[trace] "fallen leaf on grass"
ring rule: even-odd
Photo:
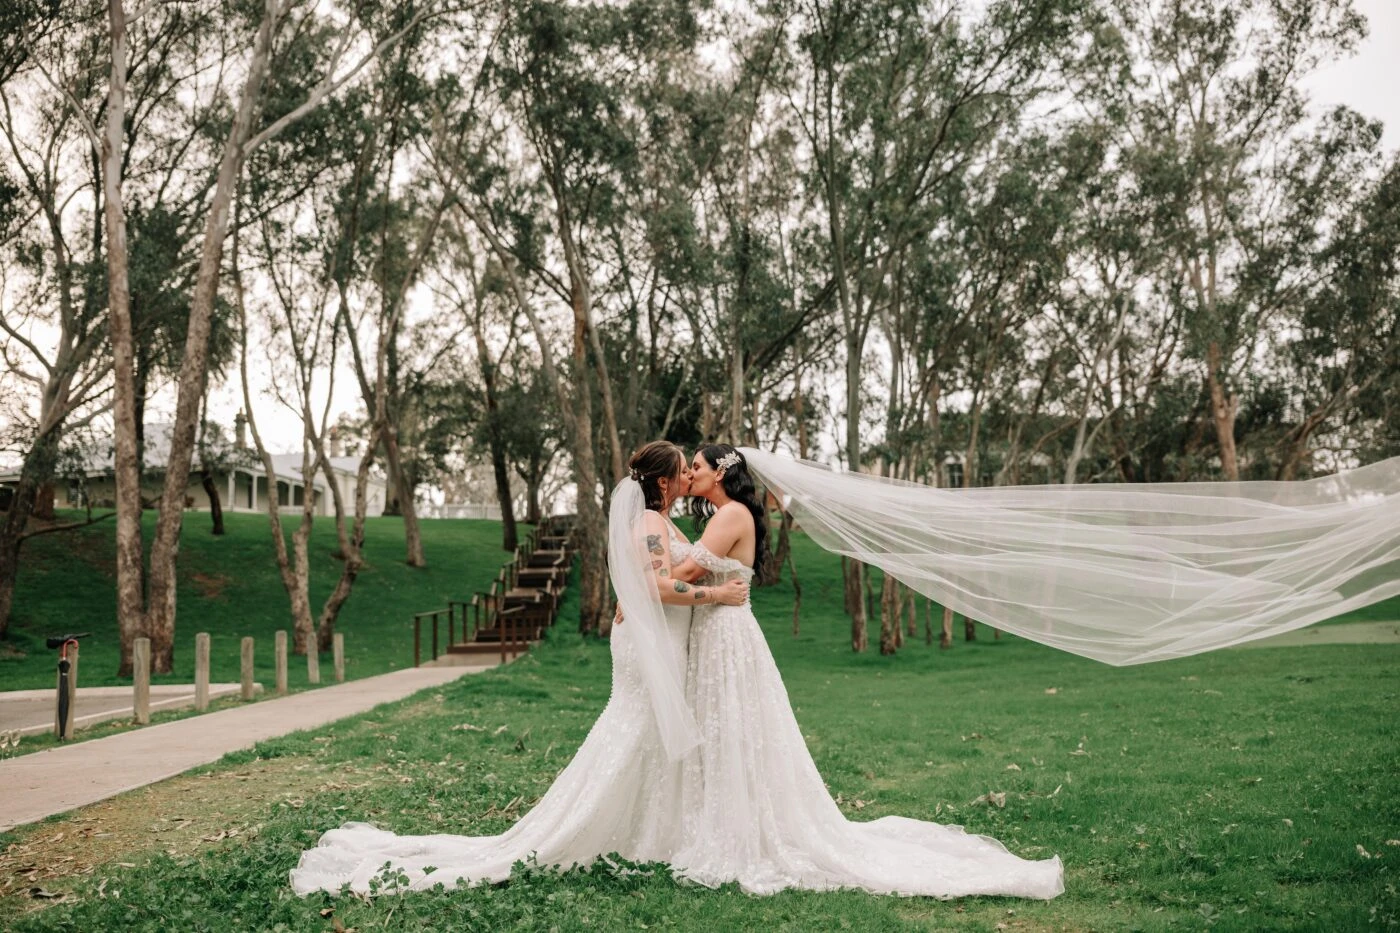
[[[1044,691],[1046,695],[1057,695],[1058,691],[1058,688],[1052,687],[1053,688],[1048,688]]]
[[[1005,808],[1006,796],[1005,792],[989,792],[980,796],[971,802],[973,805],[988,804],[1001,808]]]
[[[504,732],[508,730],[508,725],[500,725],[495,731],[494,729],[493,735],[499,735]]]
[[[451,727],[451,731],[467,731],[482,732],[486,731],[484,727],[479,726],[469,723],[462,723]]]
[[[29,889],[28,893],[31,898],[42,899],[58,899],[66,896],[61,892],[51,892],[39,886],[36,886]]]
[[[1356,844],[1356,850],[1358,855],[1365,859],[1371,859],[1374,857],[1360,844]]]
[[[1022,770],[1019,765],[1015,763],[1012,763],[1007,765],[1007,767],[1003,770],[1010,771],[1016,771],[1018,772]]]

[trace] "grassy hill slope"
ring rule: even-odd
[[[509,555],[502,550],[498,521],[448,520],[421,522],[427,568],[406,566],[401,519],[372,517],[366,524],[365,565],[340,616],[339,630],[345,634],[347,677],[362,677],[412,665],[412,613],[445,607],[446,600],[467,598],[488,586]],[[266,515],[238,513],[226,515],[226,536],[211,536],[207,515],[191,513],[185,518],[180,551],[175,673],[155,682],[192,682],[194,635],[199,632],[211,633],[211,678],[216,682],[239,679],[239,642],[244,635],[256,638],[256,677],[265,684],[273,683],[273,632],[291,627],[288,601],[276,564]],[[79,530],[35,537],[24,545],[9,640],[0,642],[0,690],[52,687],[57,654],[44,647],[45,636],[74,632],[92,632],[82,643],[80,677],[82,686],[116,685],[118,639],[115,610],[113,527],[109,521]],[[317,612],[337,581],[342,564],[331,555],[337,545],[333,521],[322,518],[315,524],[311,542],[311,601]],[[305,663],[294,658],[288,666],[292,689],[306,685]],[[147,543],[154,528],[154,514],[146,514]],[[328,654],[322,665],[324,683],[329,680]]]

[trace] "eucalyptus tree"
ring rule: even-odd
[[[1283,416],[1269,456],[1273,478],[1292,479],[1303,473],[1330,471],[1340,465],[1338,456],[1315,463],[1319,446],[1334,445],[1343,457],[1367,442],[1352,426],[1376,409],[1379,396],[1395,393],[1400,369],[1400,157],[1381,148],[1381,125],[1342,108],[1326,116],[1314,134],[1300,142],[1279,170],[1285,177],[1286,225],[1299,234],[1288,249],[1270,257],[1272,266],[1307,262],[1313,270],[1312,283],[1288,329],[1278,331],[1275,343]]]
[[[534,335],[544,378],[559,401],[574,469],[582,547],[581,631],[605,631],[611,616],[603,551],[605,537],[600,492],[622,475],[624,454],[612,365],[599,324],[598,292],[607,290],[606,245],[618,235],[620,218],[645,207],[630,198],[649,114],[640,106],[668,77],[670,64],[693,48],[698,27],[688,4],[635,3],[588,10],[557,2],[533,2],[506,11],[485,73],[502,106],[479,114],[458,113],[443,120],[448,152],[439,156],[440,170],[452,178],[464,211],[489,244],[508,282],[510,294]],[[540,313],[540,300],[568,309],[568,356],[556,359],[553,316]],[[598,412],[608,477],[599,476],[594,407]]]
[[[182,98],[218,105],[227,124],[214,132],[216,157],[206,164],[193,159],[188,171],[203,174],[204,216],[176,387],[176,400],[159,515],[150,553],[150,573],[143,593],[142,509],[137,444],[134,328],[132,319],[126,207],[122,172],[132,140],[141,128],[129,106],[130,26],[123,0],[108,0],[110,66],[102,131],[84,117],[86,129],[101,154],[102,202],[106,240],[108,320],[113,356],[117,507],[117,597],[123,673],[130,669],[130,644],[138,633],[151,637],[154,670],[165,673],[172,669],[176,602],[176,565],[185,491],[208,373],[210,340],[235,189],[249,155],[307,115],[429,14],[429,9],[410,9],[406,19],[377,17],[374,9],[303,6],[295,0],[266,0],[261,11],[236,4],[219,6],[220,21],[230,29],[232,49],[251,41],[246,58],[229,65],[212,84],[201,83],[202,68],[192,68],[178,87]],[[311,48],[297,39],[317,24],[329,21],[339,26],[330,42]],[[138,18],[179,15],[179,6],[149,5],[138,10]],[[222,79],[240,75],[236,104],[228,100]],[[266,94],[270,76],[277,76],[289,92],[275,97]]]
[[[49,482],[64,431],[76,431],[108,411],[111,365],[104,315],[110,289],[101,272],[108,256],[116,256],[124,272],[117,302],[137,316],[132,335],[132,355],[146,361],[145,373],[173,364],[170,348],[182,329],[188,303],[178,294],[191,269],[189,248],[200,207],[201,180],[190,176],[184,162],[206,153],[205,137],[218,117],[206,103],[181,97],[179,87],[195,60],[203,60],[207,75],[221,73],[219,30],[206,9],[150,11],[121,33],[133,60],[120,79],[130,81],[128,145],[110,160],[113,175],[133,205],[131,222],[119,224],[120,240],[114,250],[105,218],[110,199],[103,179],[103,70],[90,65],[104,60],[112,26],[108,5],[88,1],[7,6],[6,16],[40,15],[0,51],[4,141],[0,178],[12,192],[4,231],[8,288],[28,298],[0,309],[7,363],[37,392],[40,407],[26,442],[20,484],[0,535],[0,630],[5,628],[19,542],[33,505],[33,490]]]
[[[951,2],[933,6],[901,0],[859,4],[838,0],[812,0],[794,5],[789,49],[799,76],[793,83],[792,103],[810,156],[805,173],[825,233],[845,347],[845,456],[850,469],[861,469],[865,347],[879,308],[891,299],[894,270],[909,244],[930,232],[938,216],[928,208],[930,197],[975,160],[1042,83],[1060,45],[1068,45],[1082,5],[1075,0],[1006,0],[989,4],[977,18],[967,17],[961,5]],[[859,652],[866,646],[865,624],[858,595],[863,590],[861,570],[853,565],[847,575],[847,605],[852,611],[852,647]]]
[[[1201,368],[1222,476],[1230,480],[1241,477],[1236,448],[1236,422],[1243,383],[1262,356],[1264,337],[1296,308],[1306,286],[1307,270],[1273,269],[1270,275],[1253,274],[1261,259],[1295,234],[1282,223],[1276,178],[1270,169],[1309,120],[1300,81],[1320,64],[1355,47],[1366,27],[1350,0],[1250,0],[1229,4],[1206,0],[1116,0],[1110,6],[1111,20],[1135,59],[1130,116],[1137,145],[1130,157],[1152,209],[1153,234],[1170,251],[1176,265],[1187,328],[1187,351]]]

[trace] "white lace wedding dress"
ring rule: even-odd
[[[508,879],[514,863],[533,857],[541,866],[587,864],[613,851],[633,861],[671,861],[682,835],[681,762],[670,762],[660,741],[650,701],[643,691],[640,664],[671,664],[677,683],[683,682],[692,609],[688,605],[665,608],[667,638],[658,658],[637,657],[629,625],[615,626],[609,642],[613,665],[611,698],[576,754],[535,806],[507,831],[497,836],[398,835],[364,823],[350,823],[322,835],[316,847],[305,851],[291,874],[292,889],[300,895],[320,890],[335,892],[347,883],[354,892],[369,892],[370,882],[387,863],[408,878],[407,890],[425,889],[441,883],[449,889],[465,883],[492,882]],[[684,560],[687,543],[671,528],[672,545]]]
[[[816,889],[859,888],[872,892],[947,898],[979,894],[1050,898],[1064,890],[1060,860],[1024,861],[992,838],[964,833],[961,828],[896,817],[860,822],[847,821],[827,791],[805,745],[776,667],[750,606],[696,608],[665,607],[667,637],[658,659],[638,657],[626,624],[612,629],[612,697],[582,745],[539,802],[504,834],[484,837],[449,835],[402,836],[359,822],[327,832],[291,872],[292,887],[299,895],[319,890],[367,892],[387,862],[414,889],[504,880],[516,862],[534,857],[538,864],[568,867],[614,852],[632,860],[670,862],[676,876],[710,887],[733,881],[752,894],[767,894],[788,888]],[[667,759],[639,673],[645,662],[672,665],[700,727],[704,743],[677,763]],[[668,521],[672,563],[691,557],[708,570],[707,585],[753,574],[746,566],[686,541]]]
[[[781,678],[750,605],[697,607],[690,632],[686,694],[704,741],[687,762],[683,798],[687,839],[672,860],[677,875],[710,886],[733,881],[752,894],[767,894],[788,888],[816,889],[857,888],[871,892],[946,898],[973,895],[1001,895],[1048,899],[1064,891],[1060,858],[1032,862],[1015,856],[993,838],[965,833],[962,828],[894,816],[863,822],[848,821],[829,794],[813,762],[795,718]],[[751,578],[752,570],[735,559],[716,557],[698,542],[683,551],[709,572],[702,582],[712,585],[734,577]]]

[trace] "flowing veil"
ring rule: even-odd
[[[701,741],[698,727],[686,703],[682,684],[678,684],[669,669],[656,661],[664,636],[665,616],[650,568],[651,557],[645,545],[645,500],[640,484],[625,477],[614,488],[611,499],[608,548],[610,577],[626,622],[616,634],[630,639],[638,660],[637,669],[650,700],[664,749],[672,761],[681,758]]]
[[[1285,632],[1400,594],[1400,457],[1309,481],[1020,486],[947,490],[857,473],[837,472],[823,465],[749,448],[740,448],[750,468],[794,515],[801,528],[826,549],[878,567],[912,588],[956,611],[1022,637],[1117,666],[1181,657]]]

